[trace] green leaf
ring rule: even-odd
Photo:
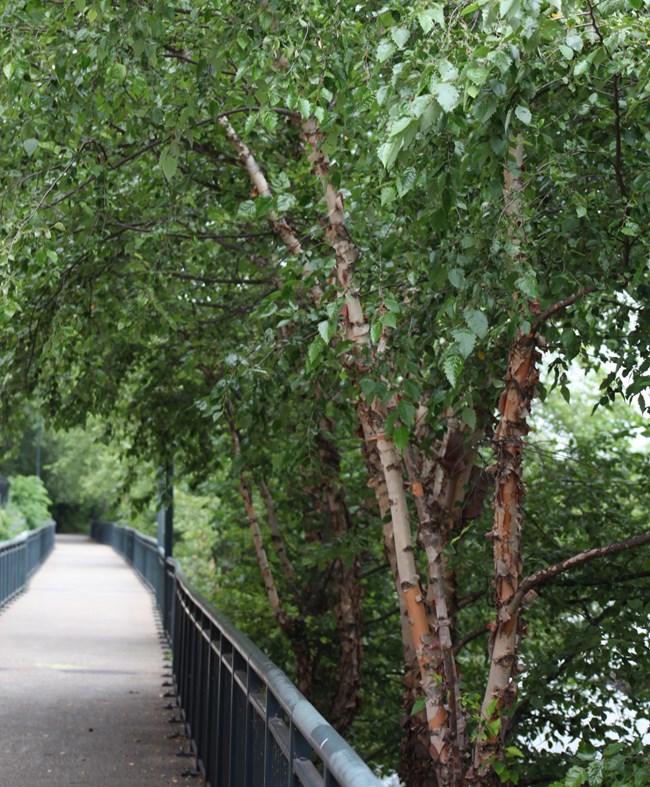
[[[37,149],[39,145],[38,140],[34,138],[30,138],[23,141],[23,147],[30,158],[34,154]]]
[[[370,403],[374,397],[375,381],[370,378],[363,378],[359,383],[364,395]]]
[[[476,340],[476,337],[474,333],[469,331],[456,329],[452,333],[461,354],[465,359],[469,356],[474,348]]]
[[[622,234],[632,237],[637,237],[640,233],[640,228],[638,224],[632,220],[628,219],[625,225],[621,230]]]
[[[238,208],[237,215],[239,218],[248,219],[254,218],[257,214],[255,203],[253,200],[246,200],[240,204]]]
[[[423,698],[418,698],[414,703],[411,710],[411,717],[425,710],[426,706],[425,699]]]
[[[402,197],[410,191],[413,187],[417,178],[417,172],[414,167],[408,167],[401,172],[397,180],[397,190],[400,197]]]
[[[465,322],[478,338],[483,338],[486,334],[488,330],[488,319],[484,313],[476,309],[466,308],[464,311]]]
[[[485,84],[490,74],[489,68],[472,66],[467,69],[466,75],[471,82],[479,87]]]
[[[581,36],[574,33],[572,33],[566,36],[566,43],[570,48],[576,52],[581,52],[583,49],[583,41]]]
[[[564,782],[564,787],[580,787],[587,779],[587,771],[579,766],[572,766],[566,775]]]
[[[271,316],[278,311],[278,306],[275,300],[270,300],[266,299],[268,300],[262,301],[261,308],[258,312],[258,317],[262,319]]]
[[[452,82],[458,78],[458,70],[454,65],[447,60],[440,60],[437,65],[438,71],[442,82]]]
[[[404,425],[400,425],[393,430],[392,435],[393,443],[397,451],[401,454],[407,446],[409,441],[410,431],[408,427]]]
[[[320,364],[325,348],[325,344],[320,336],[316,336],[308,348],[306,367],[307,371],[311,371]]]
[[[14,64],[11,62],[6,62],[3,67],[3,73],[8,80],[10,80],[14,72]]]
[[[383,39],[379,44],[377,48],[376,54],[376,58],[379,63],[382,63],[389,59],[394,53],[396,50],[395,44],[387,39]]]
[[[177,143],[173,143],[165,148],[160,152],[159,163],[167,180],[171,181],[177,171],[179,150]]]
[[[126,78],[127,74],[127,69],[125,65],[121,63],[114,63],[110,68],[108,73],[110,77],[116,80],[120,84],[124,82]]]
[[[389,137],[395,137],[399,135],[413,123],[414,119],[410,116],[404,116],[397,119],[390,125],[389,132]]]
[[[377,153],[380,161],[387,170],[390,170],[395,162],[401,148],[402,141],[398,138],[382,144],[378,149]]]
[[[280,213],[285,213],[293,209],[297,204],[297,199],[293,194],[287,193],[282,194],[278,195],[276,203],[277,203],[277,208]]]
[[[461,290],[465,287],[465,278],[464,271],[459,268],[453,268],[447,271],[447,277],[450,282],[456,289]]]
[[[575,76],[579,76],[585,73],[589,70],[590,64],[589,59],[584,59],[578,62],[574,68],[574,72],[573,72]]]
[[[496,774],[500,777],[501,781],[505,781],[505,775],[508,769],[506,763],[496,759],[493,763],[493,768]],[[486,725],[489,729],[490,724]]]
[[[259,112],[259,117],[262,124],[269,133],[273,134],[277,128],[278,120],[277,114],[271,110],[267,109]]]
[[[452,387],[455,387],[457,383],[464,366],[464,361],[462,357],[457,355],[448,355],[443,362],[443,370],[445,375]]]
[[[382,325],[392,328],[396,328],[398,316],[395,312],[391,311],[387,311],[381,316],[380,321]]]
[[[592,762],[586,767],[589,787],[600,787],[603,783],[604,776],[603,769],[604,764],[602,760]]]
[[[424,10],[417,13],[417,19],[420,26],[424,33],[428,33],[432,30],[434,23],[442,27],[445,25],[444,11],[442,5],[438,3],[432,3]]]
[[[526,125],[530,125],[532,120],[532,116],[530,110],[523,106],[520,105],[515,108],[515,115],[520,121]]]
[[[498,736],[501,729],[501,718],[496,718],[486,723],[485,726],[486,729],[490,738],[495,738]]]
[[[319,333],[325,344],[329,344],[335,332],[336,325],[333,321],[326,320],[319,322],[318,327]]]
[[[475,430],[477,417],[474,408],[468,407],[463,407],[461,414],[461,418],[462,422],[468,426],[471,430]]]
[[[400,27],[394,28],[391,32],[391,36],[394,42],[399,49],[403,49],[407,42],[410,36],[410,32],[407,28]]]
[[[381,188],[381,203],[382,207],[386,205],[395,200],[397,193],[396,189],[391,186],[386,186]]]
[[[310,102],[304,98],[300,98],[298,101],[298,107],[302,120],[308,120],[312,113]]]
[[[401,420],[408,426],[412,426],[415,421],[416,407],[410,401],[402,399],[398,402],[397,409]]]
[[[558,48],[561,53],[566,60],[571,60],[574,56],[574,50],[568,46],[561,44]]]
[[[461,95],[457,88],[447,82],[434,82],[431,86],[431,92],[445,112],[451,112],[460,102]]]
[[[626,389],[626,395],[631,396],[647,389],[650,388],[650,376],[646,375],[641,376],[636,378]]]
[[[539,288],[535,272],[532,270],[528,270],[516,280],[516,287],[531,300],[536,300],[539,296]]]

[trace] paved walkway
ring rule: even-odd
[[[0,612],[0,784],[5,787],[67,787],[72,784],[87,787],[147,787],[155,785],[199,785],[199,779],[183,779],[180,774],[192,761],[175,757],[179,742],[167,738],[179,726],[167,724],[171,712],[164,710],[162,679],[164,660],[155,623],[152,598],[129,567],[108,547],[96,544],[84,537],[58,536],[54,552],[33,578],[28,591]]]

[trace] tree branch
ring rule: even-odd
[[[521,605],[526,594],[535,587],[548,581],[559,574],[572,569],[593,559],[611,555],[650,543],[650,531],[605,546],[588,549],[544,569],[539,570],[525,578],[507,606],[507,610],[510,615],[516,612]]]
[[[483,624],[467,634],[455,644],[453,650],[456,655],[468,644],[479,637],[490,632],[489,624]]]
[[[543,311],[535,322],[532,328],[532,332],[535,333],[539,330],[540,326],[557,313],[567,308],[572,305],[578,300],[586,295],[596,291],[599,287],[595,284],[591,284],[568,297],[555,303]]]
[[[217,117],[218,123],[224,128],[227,138],[235,150],[241,163],[246,170],[252,183],[256,190],[259,197],[273,197],[271,189],[266,177],[249,148],[236,132],[225,116]],[[271,225],[292,255],[300,255],[303,251],[300,241],[284,216],[280,216],[274,211],[270,211],[269,216]]]

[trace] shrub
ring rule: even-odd
[[[10,477],[10,501],[11,507],[18,510],[23,515],[27,529],[34,529],[44,524],[51,518],[49,508],[52,502],[41,479],[35,476],[17,476]]]

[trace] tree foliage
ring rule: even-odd
[[[248,553],[233,525],[212,547],[242,567],[259,566],[271,613],[292,653],[298,682],[344,731],[359,718],[371,671],[382,669],[376,640],[362,632],[398,607],[404,677],[402,777],[411,785],[514,782],[523,745],[532,777],[544,772],[546,760],[525,748],[547,725],[574,734],[566,701],[548,694],[562,678],[575,720],[595,713],[580,683],[594,681],[594,698],[605,690],[589,659],[620,671],[622,628],[606,629],[619,611],[644,613],[621,583],[591,584],[605,565],[619,577],[623,547],[640,545],[647,535],[643,504],[627,508],[626,521],[602,515],[613,483],[634,483],[634,500],[644,500],[643,459],[600,450],[572,424],[575,482],[525,449],[530,406],[554,386],[571,399],[570,363],[606,368],[598,403],[608,405],[620,395],[646,408],[649,178],[647,4],[641,0],[587,2],[522,0],[434,3],[207,3],[12,0],[0,14],[3,62],[0,101],[3,299],[0,363],[3,414],[8,421],[26,394],[36,392],[57,425],[84,425],[89,413],[103,420],[135,459],[163,466],[173,460],[186,480],[240,514],[254,537]],[[534,495],[551,477],[552,521],[534,521]],[[595,479],[580,474],[596,451],[608,473]],[[562,656],[566,633],[581,644],[574,657]],[[494,487],[494,514],[480,518],[489,487]],[[581,602],[573,577],[585,577],[589,602]],[[236,590],[215,558],[216,582]],[[540,359],[553,358],[540,385]],[[522,495],[526,472],[533,481],[528,499]],[[522,612],[532,590],[542,599]]]

